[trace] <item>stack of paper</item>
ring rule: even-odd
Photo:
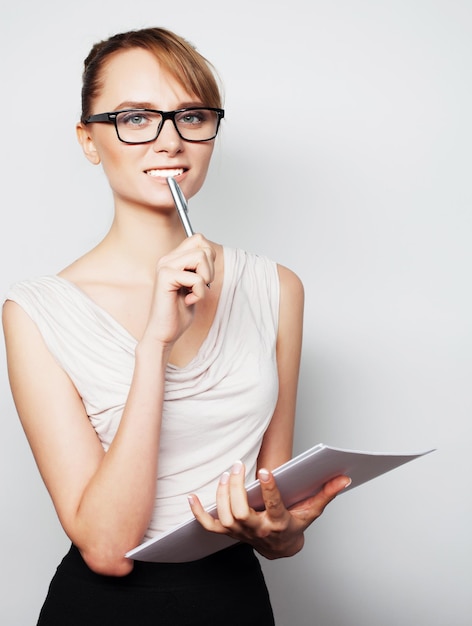
[[[284,503],[287,508],[317,493],[326,482],[339,475],[349,476],[352,480],[351,484],[343,493],[408,462],[433,451],[431,450],[415,454],[396,455],[338,449],[322,444],[318,444],[282,465],[273,472]],[[234,539],[207,531],[192,517],[187,521],[167,532],[158,535],[127,553],[126,557],[138,560],[156,562],[185,562],[201,558],[236,543]],[[264,508],[259,481],[257,480],[247,486],[249,505],[258,511]],[[216,518],[216,505],[207,510]]]

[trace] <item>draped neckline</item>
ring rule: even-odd
[[[223,277],[221,289],[214,316],[208,331],[195,354],[188,363],[182,366],[178,366],[172,363],[168,363],[167,367],[176,371],[185,370],[195,362],[205,350],[207,344],[213,335],[215,329],[218,325],[221,316],[221,312],[228,296],[228,291],[230,280],[227,264],[229,252],[223,245]],[[110,326],[115,329],[118,333],[125,336],[132,344],[135,348],[138,342],[137,338],[120,322],[106,309],[99,304],[79,286],[72,281],[56,274],[51,277],[75,292],[88,307],[93,311],[99,314],[102,318],[106,319]]]

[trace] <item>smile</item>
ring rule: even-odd
[[[166,178],[171,176],[174,177],[183,174],[184,169],[180,168],[178,169],[151,169],[146,171],[145,173],[153,177],[162,177]]]

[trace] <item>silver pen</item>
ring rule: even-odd
[[[171,191],[175,205],[183,226],[186,233],[187,237],[191,237],[194,233],[188,217],[188,212],[187,203],[182,191],[181,191],[180,187],[172,176],[167,177],[167,182]]]
[[[167,182],[172,194],[175,205],[185,231],[187,237],[191,237],[194,233],[188,217],[188,213],[187,202],[183,193],[178,184],[172,176],[167,177]],[[210,288],[210,283],[207,283],[207,287]]]

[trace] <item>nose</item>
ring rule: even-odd
[[[163,151],[175,154],[182,150],[183,146],[183,141],[178,133],[172,120],[167,118],[163,122],[158,135],[153,144],[154,151],[159,152]]]

